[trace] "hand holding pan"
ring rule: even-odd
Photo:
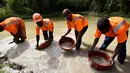
[[[42,50],[49,46],[49,45],[53,42],[48,40],[44,42],[39,45],[36,49],[38,50]]]
[[[105,70],[112,66],[113,66],[114,62],[109,62],[111,61],[109,60],[114,61],[112,60],[111,59],[110,56],[103,52],[97,51],[93,51],[90,53],[88,53],[88,59],[91,63],[91,66],[96,69],[101,70]]]

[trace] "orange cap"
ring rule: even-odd
[[[38,13],[34,13],[33,16],[33,20],[34,22],[38,22],[42,20],[42,16]]]

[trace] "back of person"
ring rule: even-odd
[[[108,18],[102,18],[98,20],[97,24],[97,28],[95,34],[95,38],[92,46],[90,52],[93,51],[93,50],[98,42],[101,35],[102,34],[106,35],[105,36],[104,42],[103,43],[99,49],[102,50],[106,50],[109,45],[114,39],[116,36],[117,38],[117,40],[118,42],[113,55],[112,56],[110,60],[110,62],[114,62],[114,58],[117,56],[118,56],[117,59],[121,65],[122,64],[123,64],[125,60],[126,56],[126,44],[128,37],[128,29],[130,25],[128,21],[125,19],[121,17],[112,17]]]
[[[18,30],[17,30],[16,26],[17,28],[16,24],[19,22],[17,18],[16,17],[13,17],[5,19],[2,23],[5,30],[7,30],[7,31],[12,33],[15,34],[16,34]]]
[[[14,34],[16,34],[18,30],[18,26],[19,24],[21,28],[25,28],[24,21],[20,18],[15,17],[11,17],[6,19],[2,22],[2,24],[5,30]]]
[[[119,34],[123,31],[128,31],[128,29],[130,25],[128,21],[121,17],[110,17],[109,19],[111,27],[112,27],[114,34]]]
[[[4,29],[1,31],[5,30],[9,32],[14,38],[13,37],[13,42],[18,43],[16,44],[21,43],[25,41],[25,39],[27,39],[26,35],[26,31],[24,22],[21,18],[15,17],[11,17],[4,20],[4,21],[0,23],[1,27],[0,25],[1,29]]]
[[[45,30],[54,31],[52,29],[53,25],[53,21],[49,19],[43,19],[43,22],[45,25],[41,27],[39,27],[40,29]]]
[[[88,22],[86,18],[85,18],[79,14],[72,14],[72,21],[70,22],[71,21],[67,21],[67,24],[71,26],[73,28],[78,31],[80,31],[86,26],[88,26]]]

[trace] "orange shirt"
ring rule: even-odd
[[[111,28],[110,28],[109,32],[105,33],[104,35],[111,37],[113,37],[117,36],[118,43],[121,43],[125,41],[125,39],[126,41],[128,37],[127,36],[126,31],[128,31],[129,26],[130,26],[128,21],[121,17],[112,17],[110,18],[109,19]],[[95,35],[96,38],[100,38],[101,34],[102,34],[98,29],[97,27],[94,37]]]
[[[11,17],[6,19],[2,22],[1,23],[1,24],[4,28],[5,30],[14,34],[16,34],[17,33],[19,29],[18,30],[19,23],[21,27],[24,28],[25,28],[24,21],[20,18],[15,17]]]
[[[80,31],[86,26],[88,26],[88,22],[87,19],[82,16],[78,14],[72,14],[72,21],[71,22],[67,20],[66,25],[67,23],[68,29],[69,29],[73,28],[78,31]]]
[[[36,26],[36,35],[39,35],[40,33],[40,29],[44,31],[50,30],[49,31],[53,32],[53,21],[49,19],[43,19],[43,26],[42,27]]]

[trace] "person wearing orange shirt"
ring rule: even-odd
[[[80,48],[82,41],[82,37],[86,31],[88,27],[88,23],[87,19],[79,14],[75,14],[71,13],[72,12],[68,9],[64,9],[63,11],[63,15],[66,19],[67,22],[66,23],[68,27],[68,31],[61,37],[64,37],[68,34],[70,33],[72,27],[75,31],[76,43],[75,48],[76,46],[76,50],[80,50]]]
[[[48,40],[50,44],[53,40],[53,30],[54,26],[52,25],[54,25],[52,20],[48,19],[42,19],[42,16],[38,13],[34,13],[33,16],[33,21],[37,24],[36,29],[36,42],[37,40],[36,48],[38,48],[39,44],[40,35],[39,37],[40,33],[40,28],[42,30],[44,38],[44,40]]]
[[[128,37],[128,29],[130,25],[129,22],[125,19],[121,17],[111,17],[109,18],[102,18],[98,20],[97,24],[97,28],[95,34],[95,39],[91,48],[90,52],[93,51],[93,50],[98,42],[101,35],[102,34],[106,35],[105,36],[105,38],[104,42],[100,48],[100,50],[106,50],[107,46],[113,41],[116,36],[117,38],[118,43],[115,49],[114,53],[111,58],[111,62],[113,61],[114,63],[114,59],[118,54],[118,57],[117,58],[120,64],[123,64],[126,57],[126,44]]]
[[[4,31],[5,30],[11,33],[11,34],[14,38],[12,42],[18,43],[17,44],[25,41],[25,39],[27,39],[26,35],[26,31],[24,22],[21,18],[15,17],[11,17],[4,20],[4,21],[0,23],[0,32]]]

